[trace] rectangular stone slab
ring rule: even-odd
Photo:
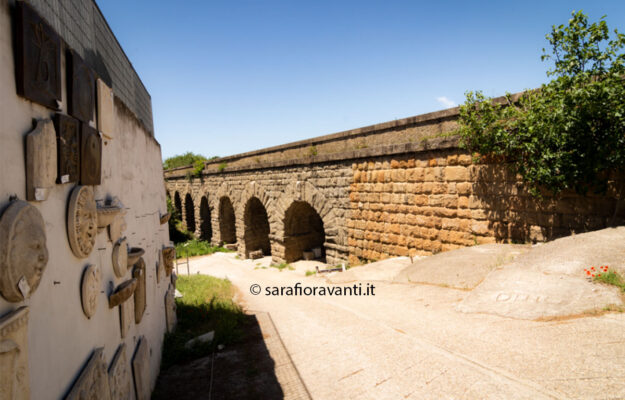
[[[97,83],[97,112],[98,130],[108,137],[114,137],[114,97],[112,89],[107,86],[105,82],[98,78]]]
[[[76,52],[71,50],[67,52],[67,64],[68,96],[68,110],[69,114],[83,122],[88,122],[93,120],[95,105],[95,74]]]
[[[30,398],[28,354],[28,323],[29,311],[28,307],[22,307],[0,318],[0,394],[2,398],[15,399],[21,399],[25,400]]]
[[[132,367],[137,400],[149,400],[151,395],[150,374],[150,354],[147,340],[144,336],[140,336],[138,344],[132,361]]]
[[[24,2],[18,1],[16,8],[16,74],[17,92],[20,96],[44,106],[56,110],[60,109],[59,105],[62,100],[61,65],[61,40],[57,34],[37,13],[34,9]]]
[[[80,177],[80,148],[81,146],[79,121],[64,114],[55,114],[55,126],[57,138],[57,170],[58,174],[57,183],[77,182]]]
[[[102,147],[102,140],[97,130],[91,127],[86,123],[81,123],[81,164],[80,181],[82,185],[100,185],[101,181]]]
[[[65,400],[99,399],[106,400],[111,400],[107,368],[107,364],[103,354],[103,346],[94,350],[89,360],[83,369],[68,395],[66,396]]]
[[[170,283],[167,291],[165,295],[165,308],[166,322],[167,332],[172,333],[174,330],[177,323],[176,309],[175,296],[175,289],[174,285]]]
[[[57,152],[56,133],[52,121],[48,119],[44,120],[38,120],[34,129],[27,135],[26,140],[27,174],[26,173],[27,193],[27,200],[32,201],[42,201],[47,199],[50,189],[54,186],[57,174]]]
[[[119,347],[109,367],[108,375],[111,400],[132,400],[134,397],[132,382],[132,377],[129,363],[127,362],[126,351],[126,346],[123,342]]]

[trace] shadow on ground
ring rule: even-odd
[[[275,362],[271,357],[264,341],[258,321],[254,315],[244,315],[241,325],[242,334],[241,339],[221,350],[216,350],[209,356],[185,363],[172,365],[160,373],[152,398],[154,400],[159,400],[183,398],[192,399],[240,399],[244,400],[261,399],[283,399],[284,395],[279,383],[275,374]]]

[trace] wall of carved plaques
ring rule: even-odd
[[[0,296],[0,398],[146,398],[155,382],[160,362],[163,335],[172,322],[167,316],[165,298],[171,283],[168,253],[162,251],[170,245],[166,224],[160,222],[167,210],[162,177],[160,145],[133,112],[98,74],[91,58],[82,59],[83,49],[77,53],[58,32],[58,21],[51,25],[44,17],[47,1],[28,2],[0,0],[0,140]],[[92,0],[57,1],[64,7],[92,7]]]

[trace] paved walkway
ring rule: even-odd
[[[237,260],[233,254],[218,254],[191,260],[191,272],[229,278],[239,289],[240,300],[247,309],[269,313],[294,365],[313,399],[506,399],[625,398],[625,314],[611,313],[600,316],[545,322],[519,320],[492,315],[458,313],[454,308],[469,292],[435,286],[376,282],[375,296],[266,296],[266,286],[292,286],[299,282],[305,286],[328,286],[323,277],[304,277],[304,269],[279,271],[274,268],[262,269],[270,260]],[[251,295],[251,284],[261,285],[261,295]]]

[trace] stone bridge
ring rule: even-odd
[[[198,177],[190,166],[165,171],[166,189],[188,230],[214,244],[234,244],[241,256],[249,257],[251,252],[260,250],[278,262],[314,257],[333,265],[346,261],[353,264],[381,259],[391,256],[426,255],[461,247],[494,242],[533,242],[547,240],[577,232],[599,229],[624,221],[623,178],[614,174],[610,179],[608,191],[601,195],[580,196],[574,193],[563,193],[556,197],[546,195],[540,199],[532,197],[522,182],[503,165],[477,159],[458,147],[458,139],[453,135],[459,110],[455,108],[208,161]]]

